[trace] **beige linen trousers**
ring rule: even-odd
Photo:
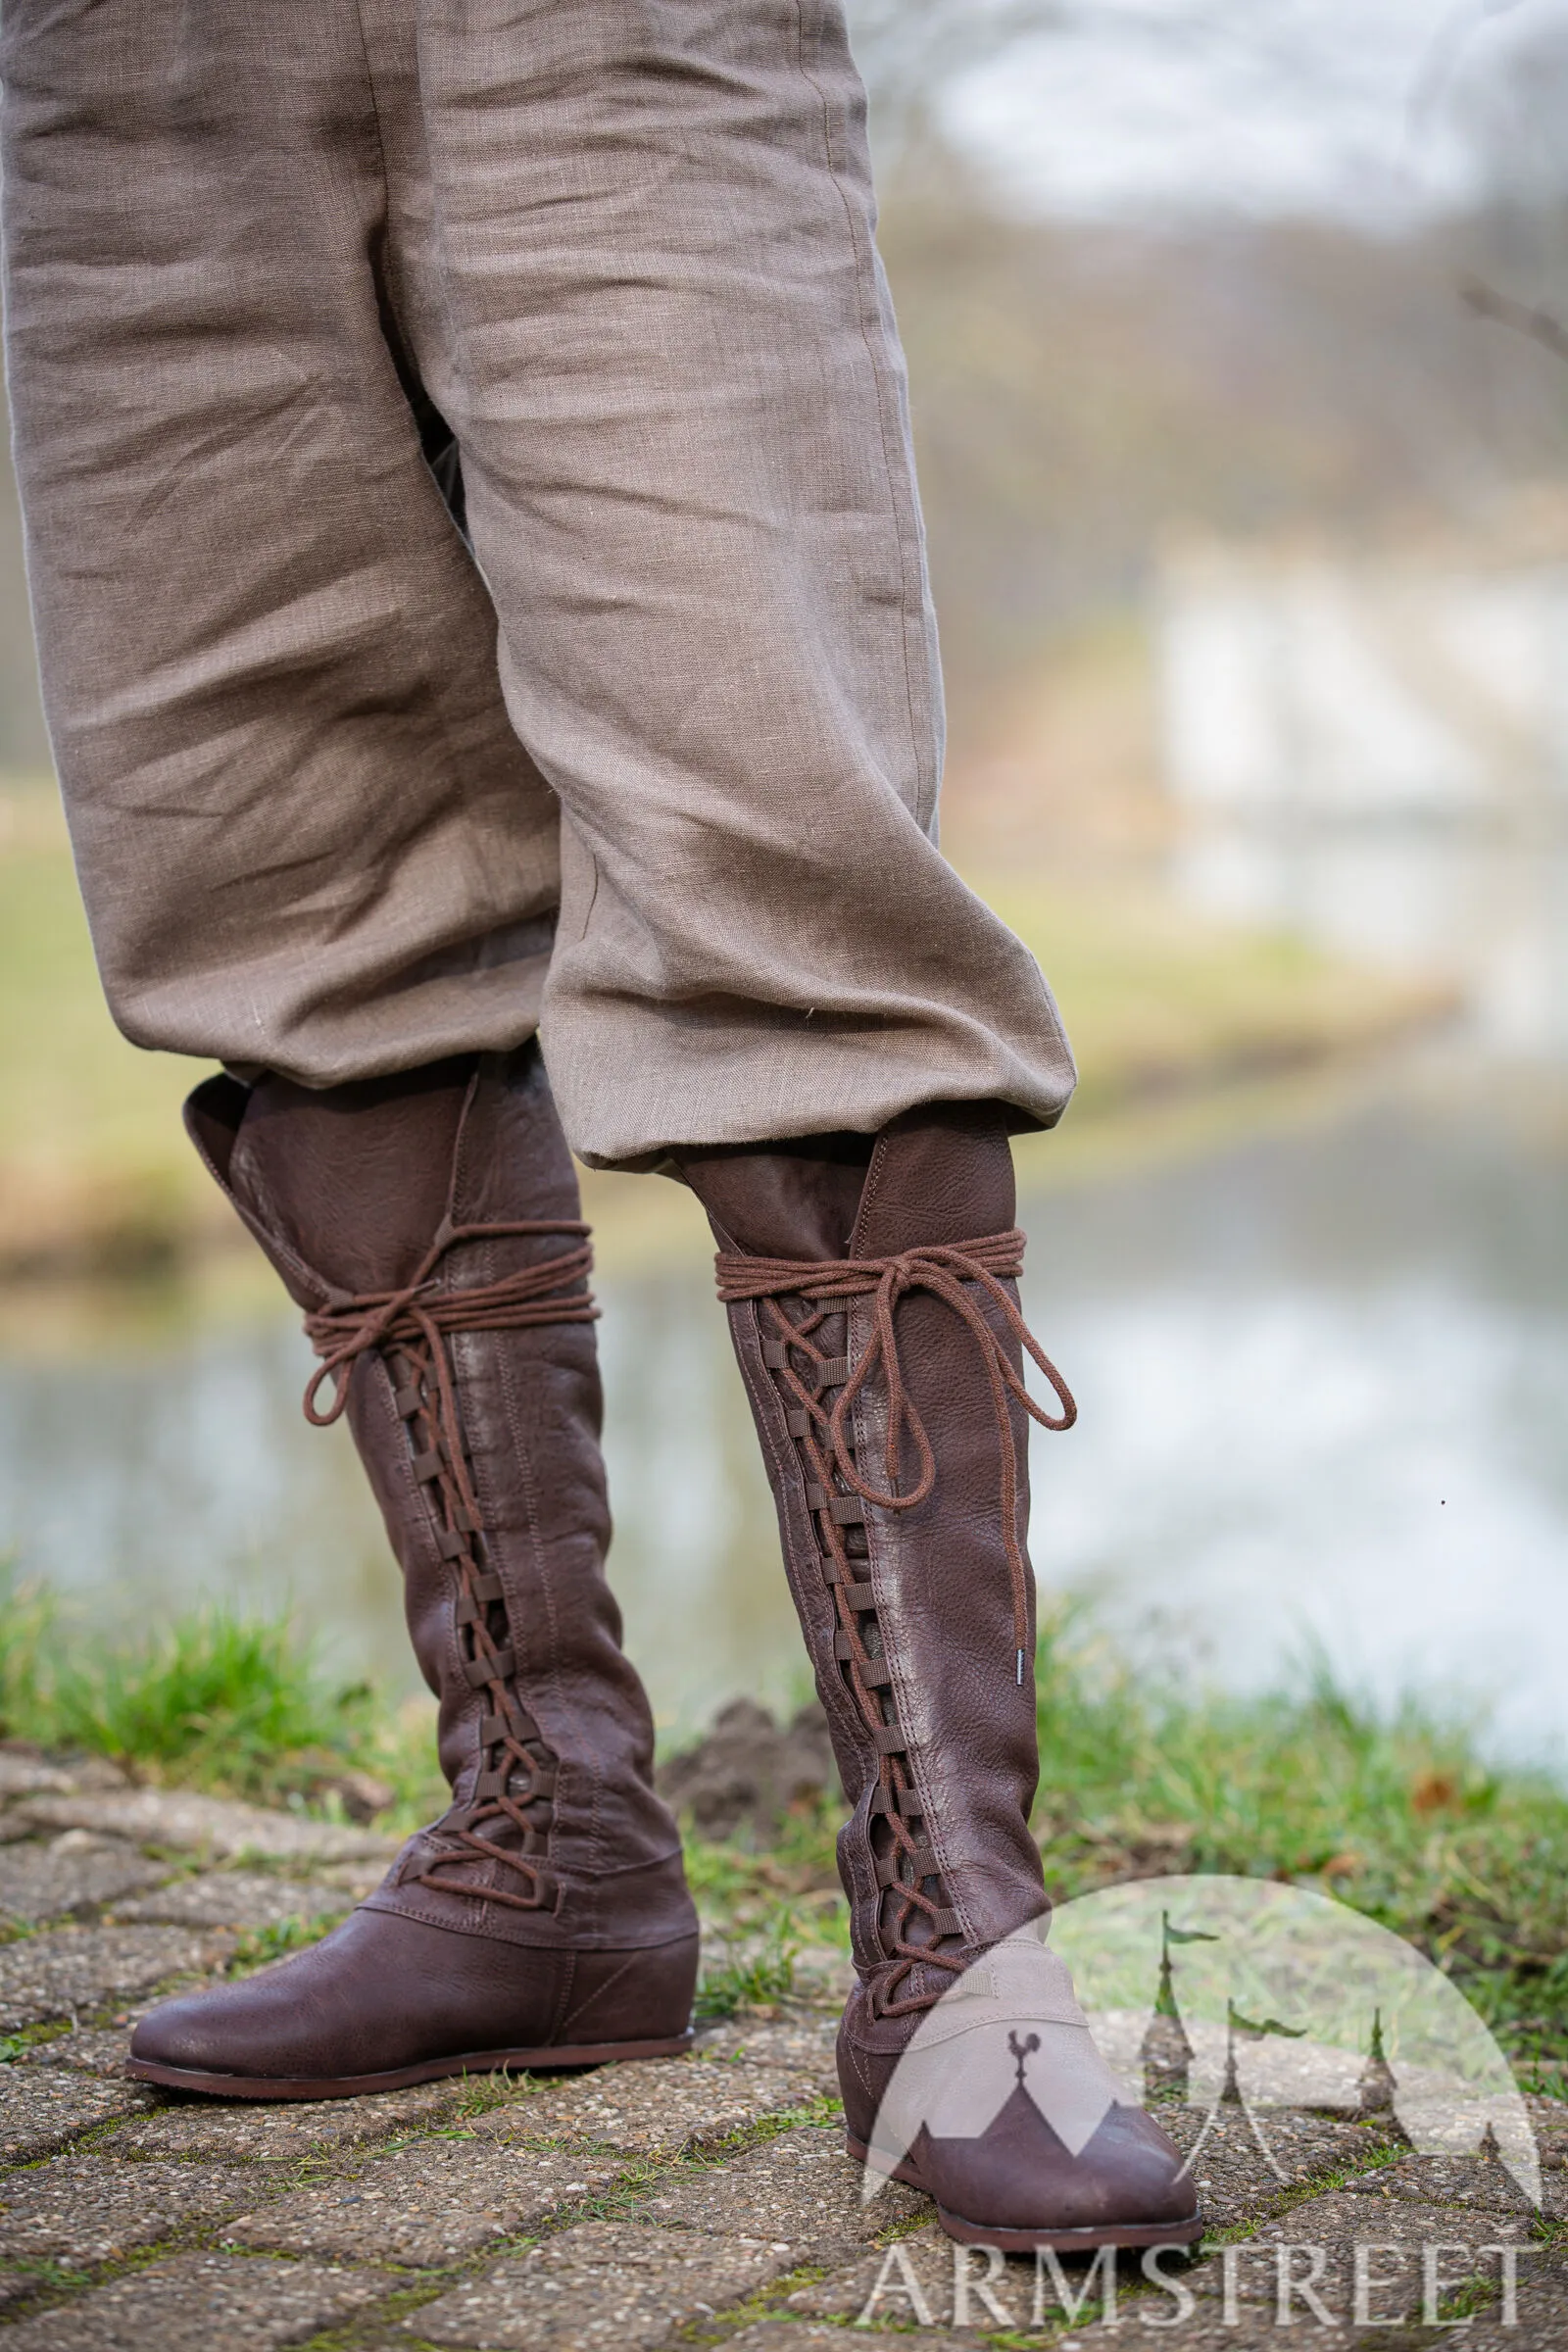
[[[570,1141],[590,1162],[647,1164],[666,1147],[875,1127],[921,1101],[1000,1098],[1029,1126],[1058,1116],[1074,1074],[1051,996],[1033,960],[939,855],[940,685],[898,341],[877,258],[861,94],[837,0],[5,0],[0,23],[8,368],[46,704],[101,971],[117,1020],[137,1044],[278,1070],[317,1088],[540,1036]]]

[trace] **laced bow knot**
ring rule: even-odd
[[[973,1340],[987,1373],[999,1438],[1002,1535],[1011,1584],[1015,1640],[1020,1661],[1028,1645],[1029,1576],[1017,1529],[1019,1467],[1009,1400],[1016,1400],[1036,1424],[1058,1433],[1074,1425],[1078,1408],[1066,1382],[1033,1336],[1004,1285],[1022,1273],[1026,1237],[1015,1229],[947,1245],[921,1245],[888,1256],[838,1260],[783,1260],[725,1250],[715,1258],[718,1295],[723,1303],[768,1302],[787,1345],[800,1349],[808,1362],[825,1360],[808,1336],[820,1314],[862,1298],[873,1300],[870,1341],[830,1407],[793,1370],[787,1375],[799,1401],[822,1431],[834,1472],[847,1488],[874,1508],[895,1512],[912,1510],[930,1495],[938,1479],[935,1451],[905,1373],[898,1342],[897,1309],[909,1295],[922,1291],[948,1305]],[[857,1400],[880,1366],[885,1387],[884,1486],[865,1476],[855,1458],[850,1421]],[[1007,1351],[1014,1340],[1049,1382],[1060,1408],[1054,1414],[1032,1396]],[[777,1302],[785,1295],[802,1298],[819,1312],[805,1330],[791,1322]],[[900,1477],[906,1442],[912,1447],[919,1470],[914,1484],[901,1492]],[[975,1290],[995,1304],[1002,1329],[989,1319]]]
[[[321,1360],[305,1389],[304,1409],[307,1420],[318,1428],[332,1425],[345,1411],[353,1366],[368,1351],[402,1344],[423,1344],[441,1369],[442,1406],[451,1401],[453,1435],[456,1431],[456,1402],[446,1371],[444,1338],[452,1334],[595,1320],[599,1312],[586,1286],[593,1262],[588,1224],[575,1220],[456,1224],[447,1219],[408,1283],[397,1290],[360,1294],[327,1291],[319,1307],[306,1314],[303,1327]],[[462,1243],[505,1239],[536,1239],[551,1236],[574,1237],[578,1246],[488,1283],[442,1291],[434,1287],[434,1273],[448,1251]],[[323,1385],[332,1382],[332,1400],[323,1411],[318,1402]]]

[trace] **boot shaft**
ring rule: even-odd
[[[858,1966],[890,2001],[929,1998],[949,1979],[938,1962],[991,1943],[1046,1909],[1038,1850],[1027,1826],[1038,1775],[1033,1681],[1033,1591],[1024,1548],[1028,1507],[1022,1329],[1012,1281],[998,1276],[1019,1258],[1010,1153],[1000,1110],[943,1105],[897,1122],[876,1139],[838,1138],[748,1152],[681,1154],[682,1171],[705,1203],[721,1244],[721,1288],[729,1288],[731,1334],[770,1467],[790,1579],[854,1811],[839,1843]]]
[[[345,1410],[404,1572],[407,1618],[421,1672],[440,1702],[439,1747],[454,1808],[407,1856],[378,1904],[399,1904],[419,1919],[526,1942],[585,1945],[657,1942],[691,1926],[673,1821],[652,1789],[652,1724],[644,1692],[620,1648],[620,1618],[603,1572],[610,1525],[599,1441],[601,1398],[575,1178],[536,1046],[316,1095],[270,1076],[248,1091],[225,1077],[196,1091],[187,1119],[203,1157],[292,1291],[325,1362],[313,1418]]]

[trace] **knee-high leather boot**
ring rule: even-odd
[[[1121,2102],[1091,2042],[1065,1969],[1038,1935],[1049,1907],[1028,1817],[1037,1783],[1033,1586],[1025,1552],[1027,1413],[1059,1428],[1072,1418],[1071,1397],[1024,1330],[1014,1287],[1023,1251],[1004,1119],[995,1106],[941,1106],[902,1117],[875,1139],[848,1136],[675,1155],[720,1241],[719,1285],[777,1503],[786,1566],[853,1811],[838,1843],[858,1979],[840,2032],[839,2066],[852,2154],[866,2155],[891,2093],[906,2114],[893,2150],[899,2175],[932,2193],[952,2234],[1018,2247],[1188,2242],[1199,2234],[1196,2196],[1173,2144],[1141,2108]],[[966,2128],[944,2130],[940,2111],[911,2119],[894,2077],[914,2043],[947,2048]],[[1056,1387],[1059,1413],[1024,1401],[1024,1347]],[[1001,2056],[997,2112],[973,2129],[979,2072]],[[1025,2093],[1028,2062],[1041,2070],[1040,2097]],[[1028,1997],[1009,2012],[1010,1984]]]
[[[438,1752],[454,1797],[448,1813],[405,1846],[380,1888],[320,1943],[277,1969],[155,2010],[135,2032],[131,2070],[148,2080],[234,2096],[316,2098],[396,2085],[445,2073],[675,2052],[687,2045],[698,1943],[674,1822],[652,1788],[652,1724],[643,1690],[619,1646],[620,1620],[602,1569],[610,1528],[599,1446],[600,1396],[576,1182],[536,1047],[315,1094],[270,1076],[249,1089],[225,1076],[199,1087],[186,1119],[202,1155],[301,1306],[323,1363],[307,1407],[319,1420],[345,1409],[404,1573],[408,1622],[422,1674],[440,1700]]]

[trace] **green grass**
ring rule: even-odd
[[[1036,1815],[1050,1888],[1060,1900],[1149,1871],[1236,1873],[1298,1883],[1337,1896],[1412,1941],[1454,1977],[1517,2060],[1568,2061],[1568,1789],[1550,1774],[1489,1764],[1476,1727],[1409,1702],[1389,1716],[1353,1699],[1320,1670],[1303,1673],[1295,1688],[1246,1699],[1200,1692],[1125,1670],[1078,1614],[1065,1610],[1049,1619],[1040,1648],[1041,1796]],[[129,1643],[71,1618],[60,1603],[15,1586],[0,1595],[0,1720],[6,1736],[115,1758],[141,1779],[342,1814],[335,1787],[351,1769],[382,1779],[393,1796],[381,1825],[402,1832],[440,1809],[429,1709],[391,1714],[367,1686],[335,1683],[285,1623],[206,1611]],[[766,1852],[688,1840],[688,1873],[702,1911],[721,1935],[724,1956],[704,1986],[705,2014],[724,2015],[788,1997],[801,1949],[844,1940],[833,1855],[838,1810],[828,1805],[792,1814],[780,1842]]]
[[[342,1685],[323,1674],[284,1618],[244,1619],[222,1608],[210,1608],[129,1642],[83,1624],[56,1597],[7,1580],[0,1593],[0,1720],[6,1737],[34,1740],[47,1749],[102,1755],[132,1769],[142,1778],[266,1801],[279,1801],[322,1788],[378,1747],[378,1713],[368,1685]]]
[[[730,2018],[743,2011],[768,2007],[789,1998],[796,1985],[795,1966],[800,1940],[793,1912],[787,1904],[778,1908],[760,1936],[750,1941],[746,1949],[706,1971],[698,1991],[696,2008],[699,2019]]]
[[[1279,1878],[1331,1893],[1409,1939],[1450,1973],[1515,2055],[1568,2058],[1568,1792],[1552,1775],[1489,1765],[1474,1725],[1408,1700],[1389,1716],[1344,1692],[1320,1667],[1303,1672],[1295,1688],[1248,1699],[1200,1695],[1128,1675],[1071,1616],[1056,1619],[1041,1648],[1042,1800],[1037,1813],[1049,1883],[1065,1897],[1149,1867]]]

